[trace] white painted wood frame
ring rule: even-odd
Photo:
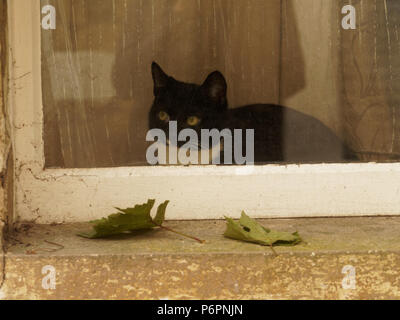
[[[310,165],[274,165],[239,167],[234,166],[178,167],[130,167],[95,169],[44,169],[43,117],[41,87],[40,0],[8,0],[10,55],[9,61],[10,85],[8,96],[8,109],[11,123],[15,161],[15,217],[21,221],[32,220],[40,223],[85,221],[102,217],[113,212],[113,206],[123,207],[145,202],[151,197],[159,201],[172,200],[167,212],[167,219],[213,219],[222,218],[226,215],[238,217],[243,209],[253,217],[306,217],[329,216],[400,215],[400,164],[332,164]]]

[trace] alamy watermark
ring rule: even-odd
[[[345,276],[342,281],[342,288],[346,290],[355,290],[356,288],[356,269],[354,266],[350,265],[347,265],[342,268],[342,274],[345,274]]]
[[[171,121],[169,124],[168,136],[162,129],[153,129],[149,130],[146,137],[146,141],[155,142],[147,148],[146,157],[147,161],[150,165],[165,164],[175,165],[178,164],[186,165],[211,164],[221,164],[221,154],[224,155],[223,164],[254,165],[254,129],[245,129],[245,144],[246,146],[245,155],[243,155],[243,129],[224,129],[220,131],[216,129],[202,129],[199,137],[197,132],[192,129],[184,129],[178,132],[176,121]],[[176,148],[179,142],[185,143],[180,148]]]
[[[354,6],[350,5],[347,5],[342,8],[342,14],[344,14],[345,15],[342,20],[342,28],[345,30],[354,29],[352,30],[356,29],[356,10]]]
[[[45,275],[42,279],[42,288],[46,290],[55,290],[56,288],[56,270],[54,266],[50,265],[47,265],[42,268],[42,274]]]
[[[41,11],[43,15],[41,24],[43,29],[48,30],[55,30],[56,28],[56,10],[54,6],[50,5],[47,5],[43,6]]]
[[[46,5],[42,7],[41,12],[43,16],[41,24],[43,29],[48,30],[56,30],[56,10],[54,6],[50,5]],[[342,28],[345,30],[356,29],[356,10],[354,6],[350,5],[346,5],[342,8],[341,12],[344,16],[342,20]]]

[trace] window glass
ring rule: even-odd
[[[312,163],[370,161],[397,161],[400,157],[400,48],[399,44],[400,2],[396,0],[361,0],[348,7],[348,1],[325,0],[42,0],[42,88],[44,120],[45,167],[77,168],[190,164]]]

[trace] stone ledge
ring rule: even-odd
[[[23,231],[14,235],[6,256],[6,280],[2,290],[7,299],[209,299],[400,299],[400,218],[378,217],[370,218],[294,219],[270,220],[261,220],[264,225],[274,229],[299,232],[306,242],[296,247],[276,247],[279,256],[275,256],[269,248],[226,239],[222,235],[226,226],[223,221],[191,221],[167,222],[167,225],[206,240],[204,245],[161,230],[129,236],[122,236],[105,240],[89,240],[78,237],[74,234],[88,228],[89,224],[67,224],[54,226],[34,225],[24,225]],[[56,272],[56,290],[46,290],[42,288],[42,268],[47,265],[55,266]],[[356,273],[356,289],[342,289],[342,268],[347,265],[355,266]],[[62,244],[62,248],[54,244]]]

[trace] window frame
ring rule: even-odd
[[[41,50],[40,43],[41,25],[40,0],[8,0],[9,46],[9,77],[8,108],[15,161],[15,216],[18,220],[42,223],[86,221],[102,217],[112,212],[114,206],[122,207],[145,202],[152,197],[159,202],[169,199],[171,203],[167,215],[167,219],[219,219],[225,216],[238,217],[243,209],[253,217],[262,218],[312,217],[396,215],[400,214],[400,163],[367,163],[237,166],[182,166],[130,167],[82,169],[44,169],[43,115],[41,76]]]

